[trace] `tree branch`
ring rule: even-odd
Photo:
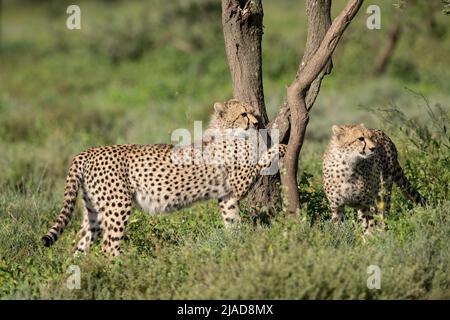
[[[291,124],[288,147],[284,162],[285,173],[282,177],[282,183],[287,190],[288,204],[288,211],[291,213],[296,213],[300,206],[297,182],[298,160],[303,143],[307,125],[309,121],[309,111],[317,95],[321,80],[320,74],[323,73],[322,78],[331,66],[330,58],[336,47],[343,33],[362,5],[363,0],[349,0],[346,6],[328,29],[318,47],[317,50],[310,50],[298,68],[297,74],[293,82],[287,89],[287,102],[289,106],[291,114]],[[310,21],[315,21],[314,15],[320,13],[319,5],[330,7],[331,3],[325,0],[307,0],[307,8],[316,8],[308,13]],[[307,96],[312,84],[319,76],[319,79],[316,87],[308,100]]]
[[[363,3],[363,0],[350,0],[338,17],[336,17],[326,34],[315,54],[307,61],[301,70],[300,76],[296,78],[291,86],[295,88],[307,88],[317,77],[331,56],[335,49],[343,33],[354,17]]]
[[[373,73],[375,76],[379,76],[385,73],[385,72],[399,41],[400,37],[402,33],[402,28],[401,13],[399,10],[395,12],[394,21],[389,30],[387,40],[383,49],[379,55],[376,60],[375,69],[374,67]]]

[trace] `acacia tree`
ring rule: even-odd
[[[343,33],[362,5],[363,0],[350,0],[340,14],[331,23],[331,0],[306,0],[306,10],[308,22],[308,34],[303,56],[297,70],[296,77],[287,89],[286,99],[277,116],[269,122],[265,107],[262,74],[262,53],[261,43],[263,31],[263,9],[261,0],[222,0],[222,20],[226,52],[232,78],[234,98],[251,104],[258,111],[262,121],[262,125],[269,129],[275,128],[279,130],[279,141],[288,143],[287,153],[284,161],[285,173],[281,179],[282,185],[286,188],[289,212],[295,213],[300,206],[297,182],[298,161],[304,138],[309,118],[309,113],[318,95],[323,77],[331,72],[332,68],[331,56],[335,49]],[[278,186],[279,176],[263,176],[256,183],[247,196],[248,204],[252,212],[261,212],[265,207],[268,212],[273,212],[280,202],[280,192]]]

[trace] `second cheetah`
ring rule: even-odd
[[[340,126],[334,125],[332,128],[333,134],[323,158],[323,174],[324,190],[331,206],[333,221],[343,221],[343,210],[345,205],[351,206],[358,209],[358,214],[365,232],[369,232],[374,223],[372,210],[378,212],[382,221],[390,207],[392,186],[395,181],[410,199],[416,203],[425,204],[426,200],[415,190],[404,174],[397,158],[397,150],[391,139],[380,130],[366,128],[364,124],[357,125],[346,125]]]
[[[67,177],[63,205],[56,222],[42,239],[45,246],[50,246],[57,240],[73,215],[78,189],[82,190],[84,216],[79,234],[80,239],[75,249],[75,253],[87,251],[98,237],[102,237],[102,250],[111,256],[120,254],[120,243],[124,236],[124,230],[128,222],[134,202],[146,211],[154,213],[167,212],[182,208],[200,200],[217,199],[226,227],[240,221],[238,202],[243,198],[262,170],[271,167],[272,163],[285,154],[286,145],[276,144],[260,156],[252,153],[254,145],[247,139],[237,137],[231,140],[221,138],[225,129],[235,129],[244,133],[258,128],[258,118],[251,106],[233,99],[224,103],[219,102],[214,105],[214,111],[208,129],[217,129],[219,134],[206,137],[203,142],[177,148],[173,145],[166,144],[152,145],[120,145],[92,148],[77,155],[72,161]],[[222,161],[207,163],[208,155]],[[195,157],[199,152],[201,157]],[[183,155],[189,156],[184,160]]]

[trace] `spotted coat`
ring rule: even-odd
[[[390,138],[381,130],[366,128],[363,123],[358,125],[332,126],[333,134],[324,154],[322,167],[324,190],[331,206],[333,221],[343,221],[343,207],[347,205],[358,209],[358,215],[365,232],[369,232],[370,228],[374,225],[373,212],[379,213],[382,221],[390,208],[392,187],[395,181],[410,199],[416,203],[424,204],[426,200],[414,189],[404,174],[398,161],[396,147]]]
[[[44,246],[50,246],[57,240],[72,217],[78,193],[81,189],[84,215],[75,252],[86,252],[101,235],[102,250],[112,256],[118,255],[120,251],[120,244],[134,204],[151,213],[169,212],[188,206],[194,202],[217,198],[226,228],[239,222],[239,200],[244,197],[262,169],[269,167],[276,156],[283,156],[285,152],[285,145],[275,145],[259,157],[253,159],[249,156],[254,147],[245,137],[232,140],[231,147],[234,151],[225,153],[225,148],[230,148],[230,144],[225,144],[226,140],[219,135],[205,137],[203,143],[180,148],[167,144],[141,145],[118,145],[93,148],[80,153],[72,160],[67,177],[63,205],[56,222],[43,238]],[[234,129],[239,129],[245,132],[258,127],[258,118],[250,105],[233,100],[223,103],[216,103],[210,123],[209,129]],[[228,160],[216,163],[205,162],[206,155]],[[188,154],[187,158],[180,162],[180,156]],[[198,151],[202,151],[200,158],[194,158]]]

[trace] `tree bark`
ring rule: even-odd
[[[302,70],[301,69],[309,58],[315,53],[326,33],[331,25],[331,0],[306,1],[306,9],[308,20],[308,30],[307,41],[300,65],[297,71],[297,78]],[[290,129],[290,111],[287,102],[285,102],[275,118],[269,123],[268,128],[277,127],[280,135],[280,141],[288,142]],[[318,95],[322,81],[325,75],[330,74],[332,70],[332,60],[330,58],[328,63],[316,79],[312,83],[308,91],[306,100],[307,104],[307,110],[311,109]]]
[[[233,88],[233,95],[235,99],[246,102],[250,104],[257,109],[262,120],[262,125],[266,125],[268,121],[264,100],[262,72],[262,58],[261,43],[263,31],[263,9],[261,0],[222,0],[222,21],[226,52],[232,78]]]
[[[332,23],[316,50],[309,52],[298,68],[297,74],[293,82],[287,89],[287,101],[291,114],[291,126],[287,151],[284,162],[285,169],[285,173],[282,177],[282,184],[286,188],[288,201],[288,211],[294,215],[300,207],[297,180],[298,162],[299,156],[303,143],[307,125],[309,120],[309,114],[312,104],[308,105],[308,103],[314,102],[317,93],[309,93],[311,95],[308,100],[308,93],[315,79],[320,79],[320,73],[326,73],[331,67],[330,59],[343,33],[362,5],[363,0],[350,0],[340,14]],[[323,6],[323,12],[326,12],[326,7],[330,8],[331,3],[326,0],[307,0],[307,6],[310,10],[308,16],[313,24],[315,20],[320,19],[320,10],[315,8]],[[314,90],[318,92],[318,87]],[[320,88],[320,80],[318,85]]]
[[[267,126],[268,120],[264,99],[262,69],[262,51],[261,44],[263,32],[263,9],[261,0],[222,0],[222,22],[226,52],[232,78],[234,98],[249,103],[258,110],[262,129]],[[280,207],[281,199],[279,188],[280,179],[279,175],[260,177],[249,192],[247,196],[247,207],[252,215],[270,215]],[[268,143],[270,145],[270,136]]]
[[[276,128],[279,132],[279,141],[283,143],[289,142],[288,151],[285,161],[286,174],[282,179],[283,185],[287,188],[290,212],[295,212],[299,207],[299,196],[296,178],[297,174],[299,153],[303,144],[304,136],[309,117],[308,112],[312,107],[318,94],[323,77],[332,71],[331,56],[343,32],[358,10],[364,0],[354,0],[349,2],[343,11],[332,24],[330,15],[331,5],[331,0],[307,0],[306,5],[308,20],[308,35],[306,47],[295,79],[287,91],[287,99],[276,116],[269,124],[265,107],[264,100],[262,77],[262,59],[261,48],[263,12],[261,0],[222,0],[222,19],[226,51],[233,82],[233,94],[235,98],[249,103],[257,109],[261,117],[262,123],[269,130]],[[281,198],[278,185],[280,180],[279,175],[260,177],[246,198],[251,213],[258,214],[265,213],[271,215],[279,206]],[[320,59],[316,58],[318,52]],[[332,33],[328,34],[331,29]]]
[[[306,1],[306,11],[308,19],[308,28],[307,41],[301,62],[296,77],[300,76],[300,72],[306,63],[315,52],[319,46],[325,35],[331,25],[331,0]],[[275,118],[268,125],[269,130],[275,127],[279,129],[279,139],[284,143],[288,143],[290,137],[291,131],[290,119],[291,113],[289,106],[286,100]],[[325,75],[330,73],[332,69],[332,62],[331,57],[326,65],[311,85],[306,96],[306,109],[311,109],[318,95],[322,81]],[[283,182],[286,189],[289,190],[289,182],[291,182],[290,189],[295,188],[297,192],[296,196],[299,202],[299,197],[297,183],[293,187],[292,180],[288,180],[285,175]],[[298,156],[292,160],[298,162]],[[308,119],[303,119],[307,124]],[[289,211],[293,213],[294,209]]]

